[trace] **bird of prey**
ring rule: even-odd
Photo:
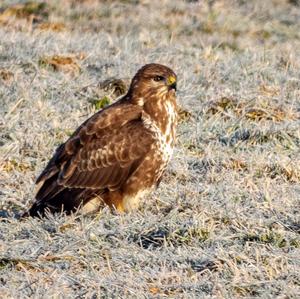
[[[158,185],[169,161],[174,147],[177,121],[176,86],[177,76],[169,67],[155,63],[145,65],[136,73],[131,82],[128,93],[116,102],[96,113],[79,126],[70,138],[64,143],[60,145],[44,170],[37,179],[38,189],[34,203],[24,215],[42,217],[47,213],[64,212],[68,214],[81,208],[84,213],[90,213],[98,211],[103,203],[120,212],[132,210],[137,207],[140,198],[154,187]]]

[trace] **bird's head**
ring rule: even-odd
[[[139,105],[144,105],[147,101],[151,101],[155,98],[165,98],[166,95],[175,96],[177,80],[177,77],[173,70],[166,66],[160,64],[152,64],[148,64],[140,68],[132,80],[129,91],[129,93],[134,102]]]

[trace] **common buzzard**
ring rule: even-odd
[[[136,207],[139,199],[147,191],[158,185],[169,161],[174,147],[177,118],[177,109],[175,93],[176,89],[176,74],[168,67],[158,64],[147,64],[140,69],[133,78],[128,93],[118,101],[96,113],[83,123],[64,144],[60,145],[44,170],[37,179],[38,189],[36,196],[36,200],[26,214],[30,216],[44,216],[47,210],[53,213],[62,211],[69,213],[81,208],[86,213],[98,211],[103,202],[107,204],[113,209],[120,211],[127,211]]]

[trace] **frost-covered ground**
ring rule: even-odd
[[[21,221],[9,218],[0,223],[0,298],[193,298],[300,298],[300,71],[300,2],[295,0],[241,1],[104,1],[88,0],[47,1],[42,4],[13,5],[18,2],[5,0],[1,2],[0,27],[0,209],[26,210],[34,198],[34,181],[53,153],[56,146],[65,140],[79,124],[106,102],[111,101],[126,90],[127,82],[144,63],[155,62],[166,64],[176,71],[179,81],[178,99],[181,106],[191,117],[183,118],[179,128],[176,152],[159,190],[144,199],[138,211],[124,215],[114,215],[106,208],[95,217],[71,216],[57,216],[42,220],[28,219]]]

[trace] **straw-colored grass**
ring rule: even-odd
[[[159,189],[143,200],[138,211],[123,215],[115,215],[106,208],[94,217],[56,215],[42,220],[28,218],[22,221],[9,217],[0,222],[0,298],[293,298],[299,298],[300,290],[300,79],[300,16],[299,1],[278,0],[262,1],[170,1],[118,1],[74,0],[31,3],[3,0],[0,11],[0,214],[5,215],[4,210],[24,211],[34,199],[34,181],[60,143],[64,142],[77,126],[93,113],[126,91],[129,79],[144,63],[155,62],[166,64],[177,72],[179,83],[178,99],[182,109],[176,151]]]

